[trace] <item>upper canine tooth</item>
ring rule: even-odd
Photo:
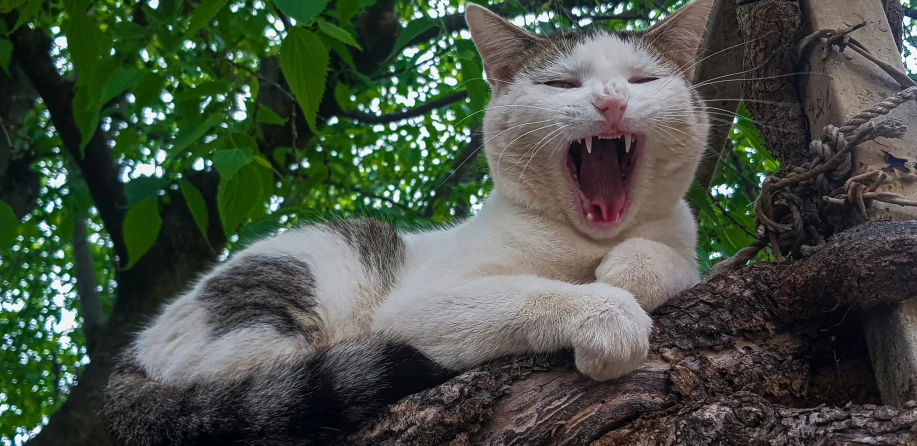
[[[631,143],[632,135],[625,132],[624,137],[624,141],[625,153],[629,153],[631,147]]]
[[[585,139],[585,143],[586,147],[588,153],[591,154],[592,148],[592,139],[593,138],[589,137]]]

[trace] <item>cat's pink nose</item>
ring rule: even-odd
[[[626,100],[616,96],[606,95],[602,95],[593,100],[593,104],[596,109],[603,117],[608,125],[613,128],[617,127],[621,120],[626,109],[627,104]]]

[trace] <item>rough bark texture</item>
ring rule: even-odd
[[[841,444],[878,438],[877,444],[899,444],[903,441],[917,442],[917,432],[909,429],[917,411],[913,408],[899,410],[868,406],[842,407],[849,402],[860,405],[878,402],[857,317],[859,309],[899,302],[911,296],[909,288],[917,274],[917,222],[870,223],[842,233],[809,258],[781,264],[761,264],[688,290],[656,312],[651,358],[639,370],[617,381],[598,383],[577,373],[567,355],[510,360],[465,373],[441,386],[402,400],[354,433],[341,438],[339,444],[427,445],[440,444],[558,445],[625,444],[650,433],[659,443],[644,441],[640,444],[703,444],[710,441],[732,444],[763,444],[775,435],[785,435],[786,444]],[[842,406],[805,409],[823,404]]]
[[[914,443],[917,418],[917,404],[900,409],[867,405],[850,405],[842,408],[822,407],[811,409],[795,409],[775,405],[757,395],[741,392],[733,396],[712,399],[703,403],[684,407],[675,413],[643,418],[626,427],[610,433],[595,442],[594,446],[694,445],[707,444],[730,445],[798,445],[819,444],[842,445],[901,445]]]
[[[796,84],[796,48],[801,36],[802,17],[797,0],[762,0],[753,2],[740,2],[737,11],[740,32],[745,43],[744,63],[745,77],[750,81],[743,84],[743,97],[747,100],[746,107],[756,121],[756,125],[770,153],[785,166],[797,166],[808,159],[804,149],[808,143],[808,133],[806,120],[800,105],[800,96]]]

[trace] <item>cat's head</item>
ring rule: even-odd
[[[526,208],[571,225],[581,232],[596,239],[612,237],[625,228],[669,211],[687,191],[707,144],[708,120],[701,101],[691,85],[696,54],[713,0],[696,0],[646,31],[618,32],[597,31],[560,33],[545,37],[531,35],[484,8],[470,4],[465,15],[474,41],[480,53],[493,94],[486,112],[484,131],[488,161],[497,193]]]

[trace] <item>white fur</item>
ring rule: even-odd
[[[635,369],[647,354],[652,323],[646,313],[698,281],[694,219],[682,200],[706,145],[707,115],[692,108],[688,84],[657,56],[639,44],[600,34],[533,72],[523,73],[498,88],[485,118],[486,149],[496,188],[475,217],[452,228],[404,235],[407,257],[391,292],[382,296],[361,266],[358,254],[336,235],[319,226],[295,230],[258,243],[236,256],[252,253],[292,255],[307,262],[315,276],[323,345],[366,336],[392,335],[416,347],[447,368],[461,369],[508,354],[574,348],[578,370],[596,379],[611,379]],[[172,304],[137,340],[138,360],[154,378],[192,380],[253,367],[293,355],[307,354],[316,347],[283,336],[268,327],[247,329],[212,341],[198,297],[200,285]],[[599,95],[615,95],[627,103],[621,130],[647,135],[629,210],[621,222],[609,230],[598,231],[585,224],[567,183],[561,160],[570,142],[599,132],[604,122],[590,102]],[[469,22],[479,48],[509,47],[520,33],[503,34],[504,27],[480,8],[469,6]],[[559,89],[539,83],[554,78],[576,78],[581,88]],[[638,85],[627,82],[632,76],[654,76],[660,80]],[[485,53],[485,64],[496,71],[501,63]]]

